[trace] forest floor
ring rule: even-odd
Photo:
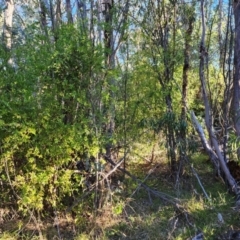
[[[169,174],[169,168],[167,162],[159,157],[155,158],[154,162],[148,162],[142,159],[133,159],[128,167],[129,171],[140,179],[145,179],[144,183],[156,191],[160,191],[168,194],[180,200],[182,206],[186,214],[177,211],[171,204],[151,195],[130,178],[126,177],[123,186],[112,193],[111,200],[100,210],[96,213],[90,211],[77,220],[71,214],[58,213],[58,218],[45,218],[38,220],[31,216],[25,219],[19,218],[18,213],[9,206],[5,208],[0,209],[0,240],[23,239],[39,239],[42,234],[42,239],[81,240],[100,239],[105,240],[109,239],[142,240],[152,240],[191,239],[199,231],[204,234],[204,239],[218,239],[217,236],[233,229],[240,229],[240,212],[234,208],[235,197],[227,191],[226,185],[221,180],[214,177],[213,170],[210,162],[207,157],[202,154],[195,154],[191,161],[192,165],[195,169],[201,182],[209,197],[208,200],[202,190],[196,177],[188,166],[185,173],[177,186]],[[219,222],[219,216],[222,216],[223,222]]]

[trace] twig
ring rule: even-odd
[[[139,185],[145,189],[147,191],[163,200],[172,204],[177,208],[179,209],[180,208],[176,205],[181,202],[177,199],[165,193],[155,190],[151,188],[145,184],[143,182],[126,170],[120,167],[118,167],[118,171],[119,170],[123,172],[135,181],[139,183]],[[116,166],[116,164],[112,159],[105,155],[104,156],[104,160],[108,162],[114,166]]]
[[[205,196],[208,200],[208,201],[212,201],[211,200],[208,195],[204,188],[198,175],[192,164],[190,164],[190,167],[199,184],[199,185],[201,188]]]
[[[211,200],[203,186],[203,184],[202,184],[200,179],[198,175],[196,170],[194,169],[193,164],[191,164],[189,159],[188,158],[187,156],[186,159],[188,163],[189,164],[193,174],[196,178],[199,184],[199,185],[201,188],[204,194],[208,201],[212,201]]]
[[[43,240],[44,239],[38,222],[36,218],[33,213],[26,204],[22,203],[24,207],[26,207],[27,210],[29,214],[33,220],[38,230],[39,234],[39,236],[40,240]],[[7,160],[5,160],[5,168],[8,180],[11,188],[16,198],[22,200],[22,199],[16,192],[12,184],[11,178],[10,178],[7,162]]]
[[[140,189],[141,185],[141,184],[145,182],[148,178],[154,171],[158,166],[159,168],[159,165],[157,165],[152,169],[150,170],[148,174],[144,179],[142,182],[142,183],[139,184],[138,186],[131,195],[130,197],[134,197],[132,196]]]
[[[59,226],[59,221],[57,212],[55,209],[54,214],[55,212],[54,225],[56,226],[58,234],[60,240],[62,240],[62,239]]]
[[[69,212],[76,206],[86,197],[94,190],[96,189],[97,185],[95,182],[94,184],[92,184],[90,188],[89,187],[88,192],[86,192],[79,198],[75,200],[71,207],[68,207],[67,212]],[[101,183],[107,179],[110,175],[114,173],[123,162],[124,161],[124,157],[117,163],[119,164],[116,164],[112,170],[106,174],[105,175],[101,174],[103,177],[102,179],[98,181],[98,184]],[[82,171],[78,170],[74,170],[74,174],[75,173],[83,174]]]

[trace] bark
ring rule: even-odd
[[[172,122],[168,122],[167,125],[167,136],[168,150],[168,154],[170,158],[170,162],[171,170],[174,174],[177,173],[178,168],[177,164],[176,149],[176,140],[175,133],[174,131]],[[172,106],[172,100],[170,92],[166,97],[167,113],[170,117],[171,115],[170,119],[174,119],[174,114]]]
[[[224,47],[223,48],[222,33],[222,26],[223,10],[223,0],[219,0],[219,10],[218,14],[219,12],[218,28],[218,34],[219,42],[220,58],[220,67],[222,64],[222,58]]]
[[[112,45],[113,38],[112,23],[112,14],[113,2],[109,3],[109,1],[104,0],[102,4],[104,5],[104,9],[105,23],[104,37],[105,53],[105,65],[109,68],[113,62],[111,62],[113,46]]]
[[[191,15],[188,16],[186,20],[187,28],[186,32],[185,33],[185,38],[184,57],[183,73],[182,80],[183,78],[182,87],[182,109],[181,114],[182,120],[186,121],[187,103],[187,94],[188,80],[188,76],[190,69],[190,57],[191,45],[191,41],[193,30],[193,25],[195,20],[194,17],[194,11],[192,11]]]
[[[208,131],[211,130],[212,126],[212,117],[210,105],[209,100],[209,95],[207,89],[205,75],[205,64],[207,60],[206,59],[208,55],[207,50],[206,52],[205,41],[206,30],[205,13],[204,4],[205,4],[204,0],[201,0],[202,28],[202,33],[200,45],[200,51],[199,49],[200,54],[200,58],[199,73],[201,83],[202,91],[202,96],[205,108],[205,120]]]
[[[198,121],[193,111],[191,111],[191,120],[193,125],[199,136],[201,140],[202,145],[204,149],[207,153],[209,155],[210,159],[212,162],[217,173],[218,171],[219,173],[219,169],[218,158],[216,154],[213,150],[211,146],[209,144],[207,140],[203,129],[201,125]]]
[[[163,1],[162,3],[163,19],[165,21],[162,26],[162,34],[161,45],[163,49],[164,74],[164,83],[163,87],[168,93],[165,99],[166,103],[167,109],[168,114],[172,115],[174,122],[176,121],[175,117],[175,113],[173,109],[172,95],[172,91],[171,82],[173,78],[174,68],[174,58],[176,50],[175,48],[176,40],[176,3],[174,2],[167,7]],[[167,140],[170,147],[169,151],[170,153],[171,168],[173,175],[176,179],[177,185],[179,181],[179,166],[176,153],[177,151],[177,144],[176,133],[172,122],[167,123],[168,133]],[[170,44],[170,32],[173,38]],[[170,11],[172,10],[172,13],[168,12]],[[158,19],[161,19],[160,15]]]
[[[97,19],[99,23],[101,22],[101,11],[102,13],[101,4],[101,0],[98,0],[97,3],[97,7],[98,11],[97,15]],[[98,34],[98,42],[101,43],[102,41],[102,28],[100,24],[98,24],[97,28]]]
[[[188,76],[190,68],[190,64],[189,60],[190,56],[190,46],[191,36],[193,28],[193,25],[191,21],[189,24],[188,30],[186,32],[185,42],[184,57],[183,75],[182,90],[182,106],[181,117],[183,121],[186,121],[187,103],[187,94],[188,80]],[[183,136],[181,137],[185,138],[185,132],[183,132]]]
[[[234,124],[237,136],[240,137],[240,0],[234,0],[233,3],[233,7],[235,22],[235,36],[234,55],[234,71],[233,90],[233,104],[234,120]]]
[[[4,42],[6,49],[6,51],[10,53],[12,46],[12,31],[13,21],[14,5],[14,1],[12,0],[6,0],[6,6],[4,14],[4,19],[3,32],[3,36]],[[13,64],[13,59],[10,57],[8,60],[8,63],[11,67]]]
[[[220,167],[224,174],[225,178],[232,190],[235,194],[238,194],[238,190],[236,181],[235,180],[232,176],[227,166],[221,153],[220,152],[220,155],[218,151],[214,152],[212,148],[209,144],[205,136],[204,131],[201,125],[198,121],[193,111],[191,111],[191,119],[195,129],[197,132],[201,140],[203,146],[206,152],[208,153],[209,157],[213,164],[216,171],[219,173],[219,167]]]
[[[52,26],[51,24],[52,30],[52,32],[55,33],[55,20],[54,15],[53,4],[52,0],[49,0],[49,4],[50,16],[51,22]]]
[[[90,5],[90,15],[89,13],[90,17],[89,16],[90,20],[90,34],[92,42],[92,46],[94,50],[94,48],[96,39],[97,39],[97,35],[96,37],[95,32],[94,21],[95,15],[94,0],[91,0]]]
[[[77,15],[79,20],[82,20],[80,21],[81,27],[85,30],[87,30],[87,13],[86,0],[78,0],[77,3],[78,14]],[[91,3],[92,5],[92,2]]]
[[[60,25],[61,23],[62,14],[61,9],[61,0],[57,0],[56,3],[56,18],[55,23],[56,21],[55,25],[57,29]]]
[[[234,33],[233,29],[232,12],[232,6],[230,2],[229,1],[228,10],[228,15],[227,26],[226,35],[224,40],[224,44],[219,43],[219,46],[223,46],[222,47],[220,51],[220,66],[222,66],[223,70],[223,74],[225,86],[224,95],[224,99],[222,109],[223,107],[223,122],[222,124],[223,128],[222,133],[223,131],[223,140],[222,138],[223,146],[223,152],[225,161],[227,162],[227,152],[229,134],[230,116],[231,109],[231,105],[233,94],[232,95],[233,83],[233,74],[232,70],[233,62],[233,41]],[[219,35],[221,35],[221,31],[219,29]],[[219,37],[219,42],[221,39],[221,37]]]
[[[47,10],[44,0],[40,0],[39,4],[40,6],[40,21],[41,27],[46,36],[48,36],[47,27]]]
[[[66,0],[66,8],[68,23],[70,24],[71,23],[72,25],[73,21],[72,12],[71,5],[71,1],[70,0]]]
[[[190,67],[190,59],[191,41],[191,37],[193,30],[194,17],[193,16],[189,16],[187,20],[187,25],[188,25],[187,29],[185,33],[185,39],[184,58],[183,73],[182,80],[183,78],[182,85],[182,103],[181,118],[180,139],[181,142],[180,153],[179,174],[182,174],[184,166],[184,162],[186,154],[186,150],[187,146],[186,138],[187,118],[186,120],[187,106],[187,94],[188,82],[188,78]]]
[[[115,57],[114,52],[113,35],[113,31],[112,26],[113,22],[112,15],[112,11],[114,3],[113,0],[103,0],[102,2],[103,8],[103,12],[105,19],[104,39],[105,53],[105,63],[106,69],[114,69],[115,67]],[[109,106],[105,106],[107,107],[107,116],[106,131],[106,135],[107,139],[109,139],[108,143],[106,145],[106,155],[112,158],[111,153],[112,144],[110,139],[114,136],[113,135],[115,128],[115,119],[114,121],[115,115],[114,93],[110,88],[109,93],[110,97],[110,101]],[[116,80],[111,77],[109,80],[109,85],[111,89],[111,86],[115,85],[115,81]]]

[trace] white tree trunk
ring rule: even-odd
[[[236,195],[238,194],[238,190],[236,181],[235,180],[232,176],[224,160],[223,156],[220,151],[219,146],[217,142],[216,137],[212,131],[208,134],[213,137],[211,137],[211,141],[213,141],[213,145],[215,150],[215,153],[212,148],[209,144],[205,136],[204,132],[193,111],[191,113],[191,119],[195,129],[197,131],[200,138],[203,146],[206,151],[208,154],[216,169],[219,165],[224,174],[226,179],[232,190]]]
[[[14,5],[14,1],[12,0],[7,0],[5,1],[6,5],[6,8],[4,14],[4,22],[3,31],[3,35],[5,46],[7,51],[10,52],[12,47],[12,31],[13,21]],[[8,60],[8,64],[12,66],[13,64],[13,59],[11,56]]]
[[[205,69],[205,65],[207,62],[207,58],[208,54],[205,47],[206,24],[205,21],[205,11],[204,7],[205,3],[204,0],[201,0],[201,5],[202,27],[202,35],[200,45],[200,62],[199,73],[202,89],[203,100],[205,108],[205,121],[208,132],[210,142],[215,150],[213,151],[211,146],[207,142],[204,136],[204,132],[199,130],[201,130],[200,125],[197,120],[193,112],[191,114],[192,121],[194,122],[195,127],[198,132],[201,139],[204,147],[212,161],[217,161],[223,172],[227,181],[229,184],[233,192],[237,195],[238,191],[237,185],[235,180],[232,176],[228,168],[220,149],[219,144],[216,137],[214,128],[212,124],[212,110],[209,101],[208,91],[206,86]],[[213,155],[212,152],[215,152]]]

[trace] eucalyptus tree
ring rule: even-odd
[[[240,1],[238,0],[233,0],[233,11],[235,22],[235,32],[234,51],[234,72],[233,91],[233,104],[234,120],[234,124],[237,136],[240,137],[240,53],[239,55],[240,49]]]
[[[40,16],[40,20],[41,28],[46,35],[48,34],[47,25],[47,8],[45,4],[45,1],[44,0],[40,0],[39,2],[40,8],[40,12],[39,10]]]
[[[180,145],[179,156],[180,154],[179,161],[179,174],[182,174],[185,163],[185,159],[187,155],[187,121],[188,103],[187,105],[188,95],[189,75],[191,68],[191,55],[190,53],[192,48],[191,43],[192,45],[192,34],[194,29],[195,15],[195,4],[190,5],[189,7],[184,1],[185,5],[183,8],[182,18],[183,26],[185,31],[184,36],[184,41],[185,41],[183,53],[184,57],[183,69],[182,78],[182,89],[181,110],[180,127],[179,131]]]
[[[229,136],[230,128],[233,122],[231,117],[234,116],[232,109],[233,89],[233,64],[234,56],[233,58],[234,48],[234,40],[233,42],[234,34],[234,21],[232,11],[232,3],[230,0],[227,7],[225,3],[226,10],[224,15],[224,5],[222,1],[223,0],[219,0],[219,20],[218,18],[219,24],[218,29],[219,49],[220,53],[219,54],[219,65],[222,71],[222,75],[224,80],[224,88],[225,86],[223,97],[223,101],[220,107],[220,111],[218,110],[222,114],[220,122],[223,127],[221,132],[223,137],[222,142],[220,139],[223,149],[223,154],[226,163],[229,157],[227,153],[230,151],[230,140]]]
[[[104,46],[104,61],[105,75],[103,81],[103,92],[102,90],[103,97],[101,105],[102,105],[102,116],[104,120],[103,124],[104,126],[105,138],[104,142],[105,142],[106,155],[109,157],[114,157],[111,154],[111,150],[114,146],[114,134],[116,125],[115,121],[116,117],[116,112],[117,92],[119,77],[113,73],[117,73],[119,68],[116,60],[118,55],[119,47],[122,43],[124,38],[127,27],[127,18],[129,7],[129,1],[99,0],[97,5],[98,9],[98,16],[97,14],[98,24],[95,33],[99,34],[94,36],[97,37],[97,41]]]
[[[13,20],[13,15],[15,6],[13,0],[6,0],[5,5],[6,3],[6,5],[4,13],[4,19],[3,32],[3,36],[5,47],[6,50],[9,55],[8,59],[8,63],[11,67],[14,61],[11,55],[12,43],[12,38]]]
[[[227,183],[235,194],[239,196],[239,189],[236,181],[233,177],[227,164],[226,150],[228,145],[228,141],[229,115],[229,105],[231,91],[230,91],[232,76],[232,38],[231,7],[231,3],[229,2],[227,23],[225,25],[226,30],[225,33],[225,42],[224,49],[220,49],[218,52],[214,51],[214,55],[211,55],[210,49],[212,32],[213,25],[209,26],[206,22],[207,16],[207,10],[206,6],[207,2],[201,0],[200,6],[201,28],[201,36],[199,48],[200,55],[199,68],[199,76],[201,83],[202,99],[204,103],[204,113],[205,123],[208,134],[208,141],[206,138],[202,127],[192,111],[191,114],[191,118],[200,137],[203,145],[214,165],[217,174],[222,175]],[[211,92],[211,84],[209,80],[209,65],[210,67],[209,59],[217,56],[220,59],[218,67],[223,74],[224,85],[225,89],[221,93],[224,97],[222,109],[219,115],[220,123],[216,123],[213,113],[214,102],[213,101],[213,92]],[[234,60],[235,72],[233,88],[235,101],[233,107],[235,111],[237,106],[236,101],[237,90],[235,89],[237,86],[236,81],[237,71],[236,73],[237,65],[237,53],[236,46],[239,45],[235,40],[235,56]],[[219,46],[222,46],[222,25],[218,21],[218,34]],[[227,135],[222,137],[217,137],[216,124],[221,125],[222,131]],[[237,133],[237,117],[237,111],[234,115],[235,128]],[[222,3],[220,0],[218,8],[222,11]],[[235,24],[237,24],[236,17],[235,15]],[[221,74],[217,75],[221,78]],[[208,34],[208,41],[207,38],[207,32]],[[222,16],[221,12],[219,16]],[[234,29],[237,29],[236,25]],[[234,37],[238,39],[236,35]]]
[[[71,2],[70,0],[66,0],[66,6],[67,18],[69,23],[73,23],[72,9]],[[60,4],[59,9],[61,6]]]
[[[219,143],[215,134],[213,123],[211,106],[209,100],[209,93],[207,89],[206,80],[205,66],[207,59],[208,55],[206,49],[205,41],[206,35],[206,28],[205,7],[205,1],[201,0],[201,8],[202,34],[200,44],[200,59],[199,74],[201,82],[203,98],[205,109],[205,121],[209,136],[209,138],[215,150],[216,154],[218,158],[218,162],[221,168],[224,173],[227,180],[233,191],[236,193],[238,192],[236,182],[229,171],[220,149]]]
[[[162,89],[165,100],[166,107],[165,118],[164,122],[166,123],[165,127],[166,135],[166,139],[168,147],[168,151],[170,159],[172,171],[176,173],[178,169],[177,164],[177,159],[176,152],[177,148],[176,141],[176,136],[174,131],[175,119],[176,116],[174,112],[172,100],[172,94],[173,78],[175,66],[176,48],[176,24],[177,4],[173,2],[166,3],[161,1],[150,1],[146,7],[147,11],[145,12],[145,16],[143,21],[153,28],[148,30],[149,37],[151,41],[151,47],[152,59],[154,63],[154,67],[157,74],[159,83]]]

